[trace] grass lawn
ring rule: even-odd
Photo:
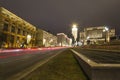
[[[51,60],[47,62],[47,63],[43,65],[27,76],[23,79],[21,80],[87,80],[87,79],[83,73],[80,67],[79,66],[79,65],[72,54],[73,53],[69,50],[67,50],[63,52],[58,55]]]

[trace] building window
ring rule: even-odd
[[[21,31],[18,27],[18,34],[21,34]]]
[[[8,24],[6,23],[4,23],[4,26],[3,31],[8,31]]]
[[[20,37],[17,37],[17,43],[19,43]]]
[[[14,41],[14,37],[15,36],[11,35],[10,40],[10,41],[13,45]]]
[[[20,33],[21,33],[22,36],[23,34],[23,30],[22,29]]]
[[[23,35],[25,35],[25,31],[23,31]]]
[[[6,43],[7,39],[7,34],[1,33],[0,34],[0,43],[5,41]]]
[[[9,22],[9,20],[7,19],[5,19],[5,22]]]
[[[26,34],[26,32],[24,30],[23,33],[24,37]]]
[[[14,33],[15,31],[15,27],[13,25],[11,28],[11,32]]]

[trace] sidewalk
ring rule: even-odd
[[[67,50],[62,53],[56,56],[56,57],[49,61],[47,63],[40,67],[36,70],[27,76],[23,79],[21,80],[87,80],[87,79],[83,73],[80,67],[79,66],[79,65],[73,56],[71,51],[69,50]]]

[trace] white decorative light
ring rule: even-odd
[[[31,40],[31,35],[27,35],[27,43],[28,45]]]
[[[88,35],[87,40],[90,38]]]
[[[76,42],[77,36],[77,34],[78,30],[76,25],[74,24],[72,28],[72,34]]]
[[[105,30],[108,31],[110,29],[107,27],[105,27]]]

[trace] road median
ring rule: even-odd
[[[23,80],[87,80],[86,76],[85,76],[80,67],[78,63],[72,54],[73,53],[69,50],[67,50],[63,52],[52,59],[37,69],[27,76],[22,79]]]

